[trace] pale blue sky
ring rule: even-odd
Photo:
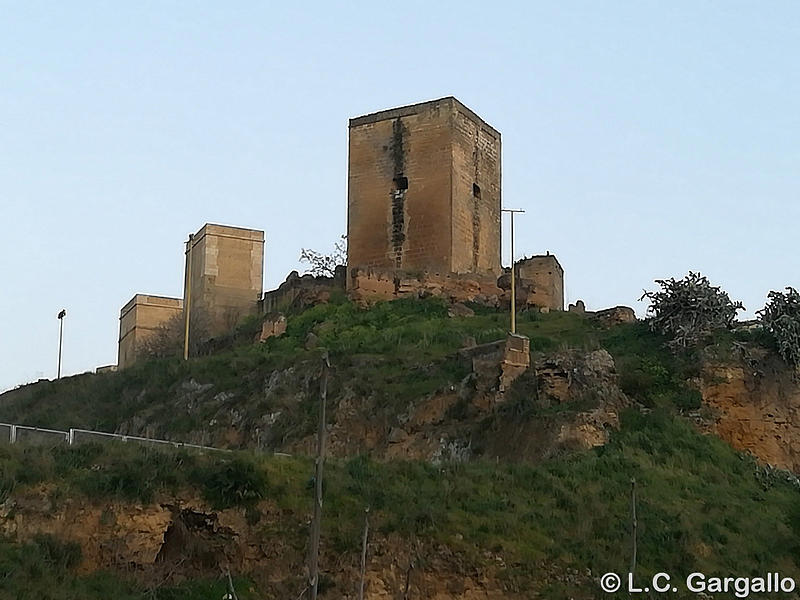
[[[232,2],[0,2],[0,390],[56,373],[57,310],[67,308],[63,369],[68,375],[115,362],[119,309],[135,292],[181,295],[183,239],[208,221],[266,230],[266,287],[274,287],[295,267],[300,247],[329,248],[346,227],[347,119],[364,113],[453,94],[503,133],[503,204],[528,209],[518,222],[518,254],[553,251],[566,269],[568,300],[583,298],[591,309],[623,303],[644,311],[636,299],[655,277],[682,276],[689,268],[705,272],[753,311],[762,306],[767,290],[800,283],[797,227],[800,207],[800,5],[796,2],[460,2],[266,3]]]

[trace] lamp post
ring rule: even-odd
[[[63,332],[63,326],[64,318],[66,315],[66,311],[67,310],[63,309],[58,313],[57,317],[59,321],[59,333],[58,356],[57,379],[60,379],[61,375],[62,352]]]
[[[516,335],[516,304],[515,281],[514,242],[514,217],[515,213],[524,213],[525,211],[521,209],[500,209],[504,212],[510,213],[510,230],[511,274],[511,333]]]
[[[190,233],[187,245],[186,273],[185,284],[185,294],[183,310],[185,319],[184,342],[184,351],[183,356],[184,360],[188,360],[189,352],[190,319],[191,299],[192,262],[192,248],[194,235]]]

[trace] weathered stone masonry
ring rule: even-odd
[[[348,190],[348,267],[372,270],[494,275],[500,274],[500,134],[455,98],[449,97],[350,119]]]
[[[188,307],[190,315],[190,335],[206,335],[214,337],[230,332],[243,317],[257,313],[263,287],[264,231],[211,224],[205,224],[186,244],[186,272],[191,281],[189,286],[184,289],[184,305]]]
[[[182,314],[183,300],[176,298],[143,294],[137,294],[120,310],[120,327],[118,345],[118,368],[123,369],[133,364],[139,356],[143,343],[157,332],[159,328],[173,317]]]

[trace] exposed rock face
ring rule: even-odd
[[[471,317],[475,315],[475,312],[464,304],[459,302],[454,304],[448,308],[448,316],[453,317]]]
[[[606,442],[611,429],[618,427],[618,411],[629,402],[618,387],[613,358],[604,350],[530,354],[526,338],[518,337],[511,346],[506,338],[495,343],[474,345],[474,340],[455,357],[467,374],[433,392],[408,399],[404,405],[360,382],[337,374],[332,378],[329,393],[328,450],[331,456],[344,457],[367,453],[377,458],[402,458],[434,462],[500,456],[515,460],[539,460],[564,450],[592,447]],[[219,391],[189,379],[179,394],[157,412],[142,412],[119,428],[123,434],[167,437],[155,427],[165,410],[172,414],[207,414],[193,431],[181,434],[181,441],[224,447],[241,447],[308,455],[315,453],[316,426],[303,415],[313,414],[318,400],[318,364],[314,362],[265,373],[261,391],[253,398]],[[386,366],[382,358],[367,355],[353,358],[352,371],[378,372]],[[425,366],[419,368],[419,377],[427,377]]]
[[[521,376],[511,389],[505,405],[492,419],[491,435],[481,436],[477,448],[486,456],[515,461],[538,461],[569,450],[588,448],[606,443],[611,430],[619,427],[619,411],[631,403],[619,388],[613,358],[604,350],[589,352],[572,350],[553,354],[534,354],[531,368]]]
[[[213,577],[227,569],[236,574],[249,575],[268,597],[294,598],[304,586],[305,551],[303,541],[307,525],[267,501],[255,508],[260,516],[256,525],[249,521],[244,509],[213,510],[202,500],[190,497],[163,497],[151,504],[100,503],[76,498],[60,499],[56,505],[50,498],[55,491],[42,487],[11,495],[0,507],[0,534],[23,543],[45,533],[64,541],[78,542],[82,551],[82,561],[78,568],[83,573],[105,570],[119,571],[153,585],[167,585],[198,576]],[[409,579],[413,597],[443,600],[460,599],[521,599],[527,596],[509,590],[507,582],[499,575],[506,565],[502,555],[491,555],[493,565],[467,567],[469,560],[443,545],[416,543],[413,553],[408,540],[372,533],[366,581],[367,598],[395,599],[404,589],[409,563],[418,563]],[[341,553],[323,546],[321,561],[330,588],[330,597],[353,598],[359,574],[359,552]]]
[[[709,429],[740,451],[749,451],[761,460],[775,466],[800,473],[800,385],[783,363],[777,357],[769,355],[764,351],[749,350],[747,355],[733,364],[714,364],[706,368],[700,385],[703,401],[713,412]]]

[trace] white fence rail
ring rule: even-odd
[[[229,452],[229,450],[194,444],[127,435],[73,428],[66,431],[12,424],[0,423],[0,444],[5,443],[13,444],[22,443],[44,445],[65,443],[69,445],[76,445],[81,443],[114,441],[121,442],[129,442],[160,447],[172,447],[208,451]]]

